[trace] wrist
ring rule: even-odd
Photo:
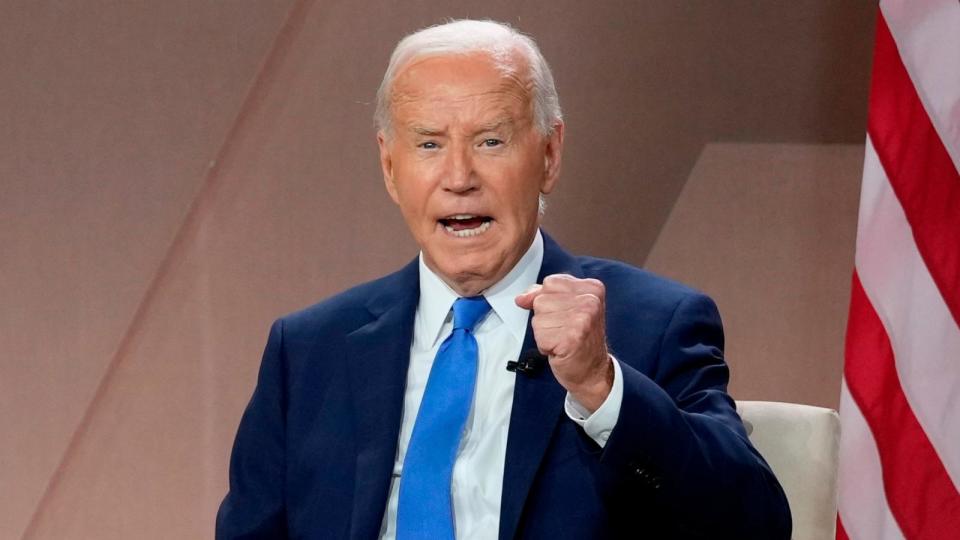
[[[615,372],[612,357],[607,353],[604,361],[599,362],[598,368],[593,375],[574,388],[568,388],[569,392],[574,399],[592,414],[602,405],[609,395],[613,385]]]

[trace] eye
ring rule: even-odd
[[[430,141],[429,141],[418,144],[418,147],[424,149],[431,150],[439,148],[439,146],[436,142]]]
[[[489,138],[484,140],[481,144],[485,147],[492,148],[497,147],[503,145],[503,141],[498,139],[493,138]]]

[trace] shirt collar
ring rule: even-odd
[[[531,246],[506,276],[482,293],[496,314],[521,344],[525,337],[529,311],[516,306],[514,298],[535,284],[542,262],[544,252],[542,234],[537,230]],[[430,337],[432,342],[436,340],[454,302],[459,297],[449,286],[426,265],[421,251],[419,258],[419,267],[420,297],[418,305],[418,318],[425,335]]]

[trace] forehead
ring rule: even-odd
[[[515,60],[508,63],[498,62],[486,53],[463,54],[425,57],[414,59],[401,68],[393,83],[390,102],[393,116],[400,121],[454,114],[459,117],[486,116],[492,115],[501,116],[507,115],[516,119],[530,116],[530,85],[522,75],[523,71]]]

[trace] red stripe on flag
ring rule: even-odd
[[[836,534],[836,540],[850,540],[842,524],[841,518],[839,513],[837,517]]]
[[[960,496],[907,402],[897,374],[893,351],[884,327],[868,298],[855,271],[853,278],[849,320],[847,329],[844,373],[851,395],[865,418],[876,442],[882,467],[885,491],[890,509],[906,538],[913,540],[939,540],[952,537],[960,530]]]
[[[876,45],[869,103],[868,131],[890,183],[904,210],[919,251],[955,322],[960,326],[960,176],[933,125],[901,60],[896,44],[881,11],[877,18]]]

